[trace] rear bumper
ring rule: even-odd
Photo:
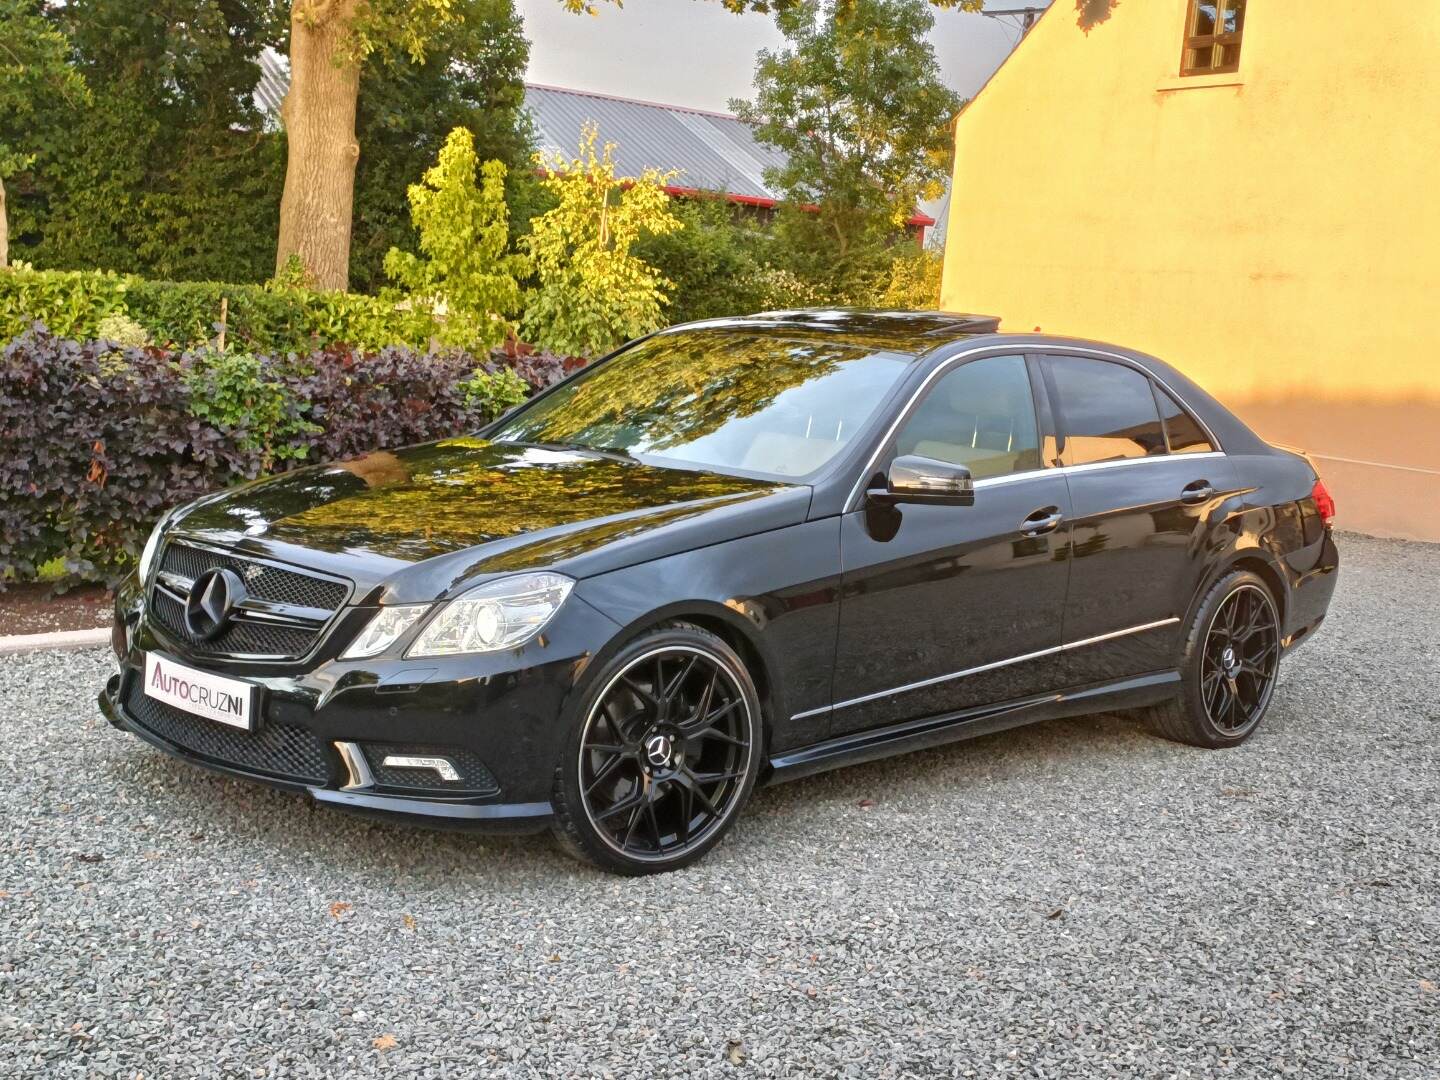
[[[123,675],[114,675],[97,697],[99,708],[108,721],[119,730],[132,734],[175,758],[208,771],[308,796],[316,803],[373,818],[404,821],[428,827],[453,828],[492,833],[535,833],[547,828],[554,816],[551,802],[508,802],[423,798],[313,785],[253,771],[198,754],[153,732],[127,713],[119,697]]]
[[[1311,638],[1324,621],[1338,581],[1340,558],[1331,530],[1326,527],[1319,541],[1287,558],[1286,568],[1289,579],[1289,591],[1286,608],[1284,648],[1286,652]]]

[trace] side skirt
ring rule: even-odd
[[[1178,671],[1172,669],[936,716],[907,721],[814,744],[771,758],[768,783],[781,783],[828,770],[928,748],[1046,720],[1157,704],[1174,696],[1182,678]]]

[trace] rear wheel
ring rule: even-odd
[[[752,791],[760,763],[760,710],[754,684],[738,655],[717,636],[686,623],[646,634],[622,650],[598,675],[581,703],[580,715],[556,774],[556,834],[567,849],[613,872],[634,875],[674,870],[697,860],[722,839]]]
[[[1199,605],[1187,635],[1181,666],[1182,690],[1178,698],[1141,712],[1163,737],[1211,749],[1239,745],[1255,731],[1268,709],[1278,674],[1282,633],[1276,602],[1263,579],[1248,571],[1235,571],[1214,585]]]

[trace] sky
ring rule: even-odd
[[[621,10],[602,2],[598,17],[567,14],[558,0],[516,0],[532,47],[528,81],[725,112],[732,97],[750,97],[756,51],[782,43],[770,17],[759,14],[732,15],[715,0],[626,0]],[[1015,20],[936,10],[932,38],[944,79],[961,96],[971,97],[1012,50],[1020,32]],[[1043,0],[991,0],[991,8],[1018,7]]]

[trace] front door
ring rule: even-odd
[[[976,483],[974,506],[866,505],[843,516],[841,532],[843,578],[831,732],[835,735],[1047,692],[1055,687],[1069,565],[1065,557],[1070,503],[1065,477],[1042,461],[1043,428],[1037,416],[1030,365],[1019,355],[972,359],[939,376],[903,420],[880,462],[911,454],[968,466]]]

